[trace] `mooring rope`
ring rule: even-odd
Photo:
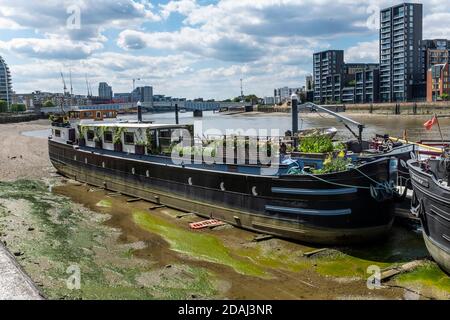
[[[373,182],[376,186],[370,185],[370,187],[351,185],[344,184],[331,181],[322,178],[317,175],[311,174],[301,169],[297,162],[297,167],[291,168],[288,172],[289,175],[305,175],[311,177],[328,184],[341,187],[361,189],[370,191],[372,197],[376,200],[380,202],[395,195],[400,196],[397,191],[392,181],[391,183],[386,181],[384,182],[380,182],[375,180],[358,169],[356,168],[352,168],[366,178]]]

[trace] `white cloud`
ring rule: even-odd
[[[147,78],[148,83],[154,85],[156,92],[176,96],[226,98],[239,94],[239,79],[243,76],[245,80],[245,91],[263,95],[271,94],[273,88],[286,85],[299,86],[303,84],[305,75],[312,70],[312,52],[339,46],[339,40],[349,43],[345,60],[349,62],[377,62],[379,53],[378,44],[378,32],[372,21],[379,16],[379,10],[404,0],[222,0],[205,6],[204,1],[188,0],[171,0],[164,4],[151,5],[149,0],[52,0],[37,2],[26,0],[0,0],[0,29],[8,29],[12,35],[17,28],[37,32],[31,39],[10,37],[0,43],[0,48],[15,57],[23,59],[22,66],[11,66],[17,83],[22,87],[35,90],[44,87],[61,88],[58,72],[63,62],[63,69],[74,68],[74,81],[79,81],[78,87],[84,88],[84,72],[90,73],[93,82],[109,79],[116,91],[129,91],[132,78]],[[449,10],[450,0],[427,0],[424,4],[424,38],[450,38]],[[66,29],[67,5],[77,3],[81,10],[81,30],[70,30]],[[182,24],[172,25],[177,19],[170,19],[171,15],[182,16]],[[37,72],[35,77],[20,73],[27,68]],[[149,22],[157,22],[158,29],[154,30]],[[106,38],[119,31],[117,39]],[[112,46],[116,50],[122,53],[108,52]]]
[[[0,49],[7,50],[24,56],[33,57],[38,57],[41,59],[67,59],[71,60],[78,59],[84,59],[94,52],[102,49],[103,45],[100,43],[95,43],[75,42],[65,38],[52,37],[44,39],[36,38],[16,38],[6,42],[0,40]]]
[[[379,63],[379,40],[375,40],[370,42],[361,42],[354,46],[347,49],[345,53],[345,58],[346,62],[358,62]]]
[[[198,9],[198,4],[197,6],[196,0],[179,0],[177,1],[170,1],[166,4],[164,5],[160,4],[161,10],[161,16],[165,19],[166,19],[173,13],[178,13],[183,15],[187,15],[191,13],[194,9]]]

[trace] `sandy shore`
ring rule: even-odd
[[[49,124],[48,120],[40,120],[31,122],[14,124],[0,124],[0,164],[0,181],[11,181],[19,179],[35,179],[47,177],[53,169],[48,156],[48,150],[47,139],[43,138],[28,137],[21,134],[22,132],[38,130],[43,130],[49,128]]]

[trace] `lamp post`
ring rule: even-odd
[[[138,122],[141,123],[142,121],[142,105],[140,101],[138,101],[137,104],[138,118]]]
[[[292,134],[294,143],[294,147],[298,147],[298,139],[296,136],[298,133],[298,102],[299,100],[297,94],[293,93],[291,96],[292,119]]]

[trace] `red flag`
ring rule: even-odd
[[[433,126],[437,123],[438,120],[436,116],[433,117],[433,118],[425,123],[424,122],[424,127],[425,125],[426,130],[431,130]]]

